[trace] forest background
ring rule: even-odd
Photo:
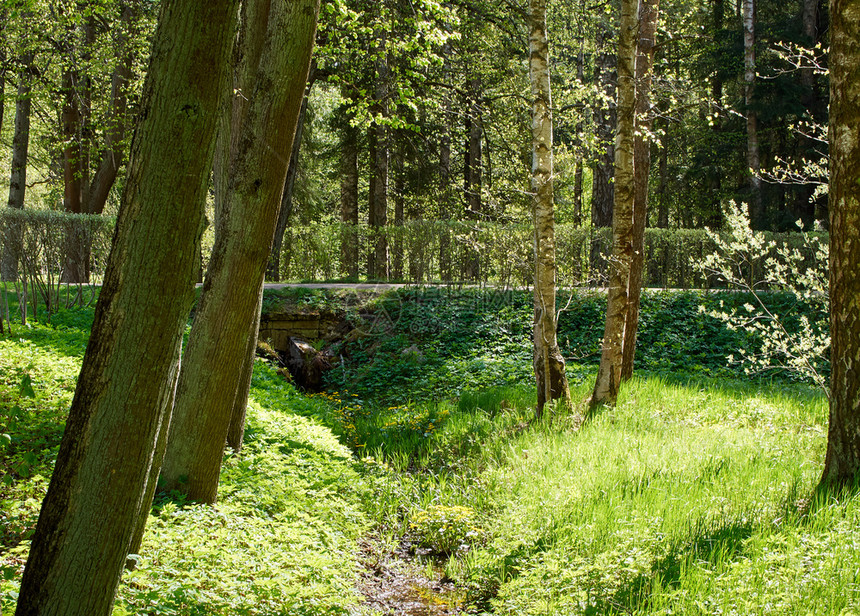
[[[526,7],[512,2],[353,2],[341,0],[323,3],[313,62],[266,279],[350,278],[410,280],[472,280],[527,284],[531,277],[530,116]],[[648,138],[652,154],[645,283],[652,286],[708,286],[691,265],[711,249],[704,234],[687,231],[722,225],[727,201],[747,202],[753,228],[776,232],[827,227],[826,182],[827,145],[826,2],[712,1],[675,3],[661,7],[656,43]],[[0,118],[0,169],[10,180],[9,207],[16,210],[107,215],[107,220],[32,214],[28,219],[34,238],[22,240],[44,245],[66,282],[83,282],[103,268],[116,210],[158,3],[132,1],[40,4],[34,1],[5,3],[0,57],[3,109]],[[556,220],[561,283],[596,282],[606,270],[601,256],[608,251],[613,198],[618,3],[567,1],[549,3],[548,23],[554,103]],[[200,264],[206,266],[213,234],[209,225]],[[744,13],[754,15],[752,35],[745,38]],[[3,277],[14,278],[8,256]],[[216,216],[210,198],[209,223]]]

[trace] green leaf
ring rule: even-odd
[[[35,398],[36,396],[35,392],[32,386],[32,382],[31,377],[26,373],[22,378],[19,386],[19,390],[20,394],[24,397],[31,398]]]

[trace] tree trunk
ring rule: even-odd
[[[312,62],[304,95],[300,109],[285,183],[271,253],[267,267],[266,278],[273,282],[280,282],[280,259],[283,248],[284,234],[289,224],[293,211],[293,193],[299,166],[299,157],[309,97],[315,81],[315,64]]]
[[[235,2],[166,1],[162,6],[144,91],[142,121],[135,135],[119,218],[89,341],[51,482],[42,507],[21,585],[16,616],[97,616],[110,614],[117,585],[139,514],[150,508],[144,497],[158,432],[169,419],[182,334],[194,291],[194,254],[201,227],[219,107],[227,88],[227,60],[236,10]]]
[[[18,79],[18,87],[12,146],[12,154],[8,203],[8,208],[23,209],[26,187],[26,178],[28,158],[31,105],[31,78],[34,55],[31,51],[20,58],[20,68]],[[0,265],[0,280],[5,281],[15,281],[18,277],[18,266],[22,250],[23,230],[19,223],[7,222],[4,231],[2,261]]]
[[[829,192],[830,242],[831,362],[830,409],[827,452],[821,484],[828,488],[853,485],[860,474],[860,333],[860,310],[857,305],[860,293],[860,185],[856,180],[860,174],[860,43],[860,5],[852,0],[831,0],[830,103],[830,188]]]
[[[388,242],[386,234],[388,202],[389,158],[388,128],[384,123],[374,122],[370,128],[369,142],[370,148],[369,217],[371,244],[368,262],[368,277],[379,280],[388,280]],[[374,88],[374,98],[373,111],[380,116],[387,117],[388,105],[388,73],[387,60],[380,56],[376,61],[376,76]],[[387,42],[383,33],[380,37],[378,52],[382,57]]]
[[[253,324],[247,340],[247,347],[237,382],[237,388],[226,439],[227,446],[237,453],[241,450],[245,429],[247,406],[256,352],[258,338],[263,296],[263,288],[261,284]]]
[[[593,227],[609,227],[612,223],[612,211],[614,200],[614,177],[615,145],[613,139],[617,123],[617,111],[614,103],[616,96],[616,56],[609,48],[612,33],[605,27],[598,30],[596,66],[596,78],[608,102],[602,102],[594,108],[594,120],[596,128],[599,151],[593,170],[591,219]]]
[[[175,409],[162,470],[162,480],[166,490],[179,490],[192,500],[210,503],[215,502],[224,447],[236,399],[246,397],[236,382],[247,362],[249,337],[253,337],[266,264],[269,258],[299,112],[305,91],[319,0],[298,0],[288,3],[271,3],[261,0],[248,2],[242,28],[239,70],[249,71],[239,81],[247,90],[258,94],[242,104],[245,108],[233,130],[240,132],[220,141],[234,144],[223,170],[228,174],[219,217],[216,221],[215,243],[185,354],[177,388]]]
[[[622,356],[622,342],[628,307],[628,287],[633,250],[634,160],[635,59],[638,23],[638,0],[622,0],[618,55],[618,125],[615,153],[615,195],[613,213],[613,251],[611,261],[606,320],[602,346],[602,354],[594,390],[589,402],[591,412],[601,405],[615,405],[621,378]]]
[[[624,328],[621,379],[626,380],[632,377],[637,337],[645,251],[644,237],[647,220],[648,196],[648,181],[651,164],[651,144],[647,136],[651,131],[653,122],[650,98],[654,47],[659,9],[659,0],[640,0],[639,21],[640,27],[635,69],[636,85],[634,154],[633,239],[633,251],[628,286],[628,310]]]
[[[546,22],[546,0],[530,0],[529,21],[529,70],[532,101],[532,167],[531,188],[533,195],[535,269],[533,338],[534,342],[533,363],[537,387],[537,417],[541,416],[545,404],[560,399],[569,409],[571,404],[564,359],[557,344],[556,297],[556,276],[554,222],[553,167],[553,137],[549,58]]]
[[[394,219],[395,233],[392,260],[391,273],[394,280],[402,281],[404,272],[404,252],[403,229],[405,218],[405,164],[403,135],[399,135],[394,157],[394,180],[395,184],[393,193],[394,205]]]
[[[480,100],[482,94],[480,77],[473,76],[468,80],[467,87],[468,97],[466,123],[465,122],[466,135],[464,173],[465,212],[467,220],[480,221],[482,214],[482,174],[483,166],[482,155],[483,133],[482,116]],[[467,250],[463,273],[465,280],[476,281],[480,278],[480,253],[470,246]]]
[[[358,202],[359,180],[358,157],[358,129],[347,123],[344,128],[341,145],[340,178],[341,234],[341,271],[356,281],[359,275],[359,215]]]
[[[439,177],[439,221],[449,223],[452,216],[451,161],[451,120],[452,114],[450,93],[444,93],[443,124],[441,128],[438,171]],[[439,269],[441,281],[447,282],[452,280],[452,265],[451,244],[448,225],[441,229],[439,244]]]
[[[754,229],[764,228],[764,214],[761,188],[759,140],[757,130],[757,114],[753,107],[755,90],[756,65],[755,42],[755,0],[743,0],[743,29],[744,51],[744,98],[746,118],[747,138],[747,155],[746,160],[748,169],[750,193],[749,216]]]

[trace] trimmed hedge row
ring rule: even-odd
[[[366,279],[368,256],[379,242],[387,243],[389,279],[417,283],[447,281],[527,286],[532,282],[533,228],[529,225],[465,222],[413,221],[403,225],[376,229],[363,225],[328,223],[289,228],[285,234],[279,278],[283,280],[325,280],[357,276]],[[83,267],[93,280],[99,280],[104,272],[116,219],[110,217],[73,214],[62,212],[0,208],[0,250],[5,278],[21,269],[37,270],[58,279],[74,263],[84,260]],[[681,229],[646,229],[644,286],[662,288],[710,288],[720,284],[697,267],[704,257],[717,249],[703,230]],[[612,242],[611,230],[556,225],[556,243],[559,284],[567,285],[600,285],[605,282]],[[779,245],[806,251],[801,233],[767,233],[767,238]],[[765,266],[761,260],[748,263],[751,278]],[[817,239],[826,242],[826,234],[816,233]],[[203,246],[204,266],[208,247]]]

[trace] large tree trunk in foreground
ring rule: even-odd
[[[830,188],[829,192],[830,242],[831,362],[830,409],[828,441],[822,484],[826,487],[850,485],[860,477],[860,184],[857,179],[860,175],[860,4],[852,0],[831,0],[830,105]]]
[[[39,517],[21,587],[16,616],[108,616],[139,513],[151,505],[143,500],[157,437],[171,413],[182,333],[193,297],[195,254],[203,219],[203,206],[212,160],[215,128],[221,101],[227,90],[226,69],[236,10],[235,2],[182,1],[167,0],[162,7],[144,92],[142,121],[134,140],[119,219],[89,342],[51,482]]]
[[[634,147],[634,125],[635,79],[634,70],[638,20],[636,0],[622,0],[618,58],[618,126],[615,151],[615,195],[613,213],[613,251],[611,261],[606,320],[602,348],[602,354],[594,390],[588,404],[593,411],[598,405],[613,405],[617,398],[621,378],[622,356],[622,342],[628,306],[628,284],[633,251]]]
[[[564,359],[557,344],[555,243],[554,230],[552,123],[549,54],[546,24],[546,0],[530,0],[529,21],[529,68],[532,103],[532,171],[531,188],[533,195],[535,270],[534,303],[534,343],[533,362],[537,387],[537,416],[541,415],[545,404],[559,398],[570,407],[570,393],[566,377]]]
[[[298,117],[307,81],[311,48],[315,32],[319,0],[295,0],[289,3],[270,3],[263,0],[249,0],[243,24],[244,36],[239,69],[248,72],[239,79],[243,90],[256,93],[231,129],[239,132],[228,140],[234,145],[230,153],[220,215],[216,221],[215,244],[184,357],[177,390],[175,410],[162,471],[164,489],[185,492],[191,500],[212,503],[216,499],[221,462],[236,399],[246,399],[249,380],[240,379],[249,354],[249,338],[256,336],[261,288],[273,238]]]
[[[653,58],[653,50],[658,18],[659,0],[641,0],[639,12],[640,29],[635,68],[636,86],[634,156],[633,243],[633,251],[628,284],[628,310],[624,328],[621,379],[626,380],[632,377],[637,337],[645,251],[644,238],[647,219],[648,195],[648,179],[651,165],[650,140],[646,137],[651,131],[652,123],[650,98]]]
[[[15,115],[8,203],[8,207],[16,209],[24,209],[29,142],[31,105],[31,75],[34,56],[31,52],[24,55],[21,60],[21,69],[18,76],[18,92]],[[4,281],[15,281],[18,277],[18,265],[22,248],[23,230],[19,223],[8,222],[3,230],[2,253],[0,267],[0,278]]]

